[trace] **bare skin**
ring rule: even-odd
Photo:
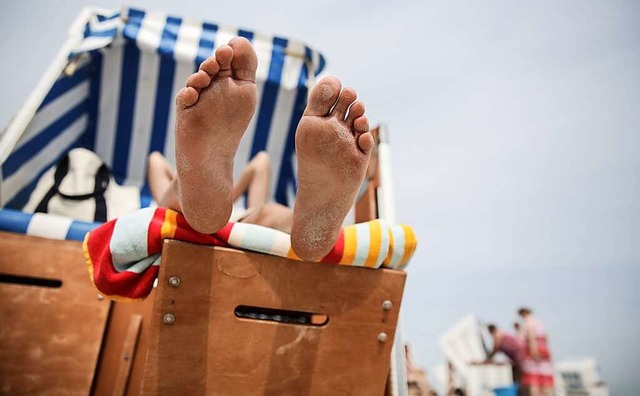
[[[269,156],[266,152],[262,151],[255,155],[243,170],[238,180],[235,182],[233,190],[233,200],[234,202],[242,196],[246,191],[247,195],[247,209],[260,207],[268,202],[269,198],[271,163]]]
[[[186,85],[176,96],[176,153],[177,175],[171,182],[170,190],[159,204],[182,212],[190,225],[196,230],[203,233],[214,233],[227,223],[231,214],[233,198],[233,160],[241,138],[255,112],[256,100],[255,72],[257,67],[257,57],[248,40],[234,37],[227,45],[220,46],[213,57],[206,59],[200,66],[199,71],[188,78]]]
[[[185,87],[177,94],[176,139],[176,156],[177,172],[158,204],[181,212],[192,227],[201,233],[214,233],[227,224],[232,211],[232,204],[239,191],[249,187],[250,182],[241,178],[234,193],[232,173],[234,157],[241,138],[255,112],[256,102],[255,74],[257,65],[257,58],[249,42],[242,38],[236,38],[216,50],[215,56],[204,61],[198,72],[190,76]],[[296,147],[298,159],[298,194],[292,221],[281,205],[265,203],[261,210],[246,216],[246,222],[271,225],[275,228],[291,232],[292,249],[303,259],[316,261],[325,256],[335,243],[344,219],[352,205],[364,179],[374,142],[365,113],[364,105],[356,100],[356,92],[350,88],[342,90],[340,80],[327,76],[312,89],[309,102],[296,131]],[[263,191],[258,189],[257,195],[265,196]]]
[[[239,179],[233,188],[233,202],[237,200],[246,192],[248,197],[246,214],[238,221],[276,229],[287,233],[291,232],[293,212],[289,207],[269,201],[270,171],[270,159],[266,152],[259,152],[245,167]],[[175,199],[175,194],[170,187],[172,181],[175,177],[176,172],[162,154],[158,152],[152,152],[148,159],[148,181],[153,198],[163,206],[167,202]]]
[[[309,261],[316,261],[328,254],[337,239],[342,223],[353,203],[365,176],[370,155],[375,142],[369,131],[364,105],[356,100],[356,92],[350,88],[342,90],[340,81],[332,77],[325,77],[312,90],[308,105],[298,126],[295,139],[298,162],[298,192],[294,212],[291,236],[292,248],[302,258]]]

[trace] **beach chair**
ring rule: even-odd
[[[173,162],[174,97],[187,78],[216,47],[239,35],[251,40],[258,55],[258,104],[255,116],[239,147],[235,168],[236,174],[258,151],[267,151],[272,159],[273,200],[291,206],[296,193],[294,133],[306,103],[308,88],[325,66],[324,56],[299,42],[246,30],[126,8],[115,12],[92,8],[84,10],[69,30],[69,38],[29,98],[0,137],[0,327],[0,392],[13,394],[56,390],[75,393],[114,394],[166,393],[263,394],[335,394],[341,390],[354,394],[407,395],[402,339],[398,321],[405,276],[399,268],[369,270],[300,262],[230,249],[201,246],[175,241],[165,241],[157,289],[144,301],[133,303],[113,302],[99,294],[88,281],[81,244],[85,234],[98,225],[52,215],[21,212],[41,175],[73,147],[85,147],[95,152],[111,168],[117,183],[140,188],[142,208],[151,203],[145,179],[146,154],[161,151]],[[375,129],[378,145],[355,211],[356,222],[382,218],[395,222],[388,136],[384,126]],[[202,268],[211,268],[232,262],[232,276],[203,275]],[[320,281],[326,282],[326,294],[309,295],[310,286]],[[241,280],[253,276],[252,287],[243,286]],[[289,323],[275,319],[287,315]]]
[[[440,345],[448,362],[450,379],[448,380],[452,385],[455,381],[451,378],[459,374],[464,383],[468,395],[480,395],[498,388],[507,388],[513,385],[513,378],[511,365],[506,362],[485,362],[488,356],[485,342],[483,338],[480,322],[474,315],[470,314],[461,319],[440,337]]]
[[[602,380],[599,366],[597,360],[592,357],[582,358],[562,361],[555,364],[556,376],[556,394],[577,395],[609,395],[608,385]]]

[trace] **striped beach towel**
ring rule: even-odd
[[[192,229],[180,213],[164,208],[146,208],[108,222],[87,233],[83,245],[85,259],[93,284],[103,294],[115,300],[126,301],[146,298],[151,291],[159,270],[163,240],[172,239],[199,244],[237,248],[297,260],[301,260],[292,250],[289,235],[277,230],[247,223],[229,223],[222,229],[214,234],[202,234]],[[389,227],[382,219],[344,227],[330,253],[320,260],[324,263],[371,268],[387,267],[401,269],[405,267],[416,248],[417,240],[411,227],[402,225]]]

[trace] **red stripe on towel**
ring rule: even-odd
[[[159,267],[153,266],[140,274],[128,271],[118,272],[113,264],[110,248],[110,242],[114,229],[117,220],[112,220],[97,228],[92,231],[86,241],[87,245],[87,249],[92,263],[93,277],[92,281],[97,289],[102,293],[111,298],[124,300],[131,299],[142,299],[148,296],[151,291],[154,280],[157,276]]]
[[[161,236],[161,230],[165,220],[166,209],[162,208],[156,208],[153,216],[149,225],[147,238],[148,254],[152,255],[161,252],[163,243]]]
[[[178,214],[176,219],[177,227],[175,232],[174,239],[188,242],[198,244],[214,245],[216,246],[229,247],[227,241],[219,237],[215,234],[202,234],[194,230],[187,222],[185,218],[182,214]]]
[[[321,261],[325,263],[337,264],[341,261],[344,251],[344,238],[343,229],[341,229],[337,240],[333,248]]]

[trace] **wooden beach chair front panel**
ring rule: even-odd
[[[95,289],[88,279],[79,242],[51,240],[8,233],[0,233],[0,275],[2,279],[0,286],[0,393],[16,395],[23,394],[88,394],[91,388],[111,302],[99,297]]]
[[[303,262],[222,248],[197,246],[176,241],[166,241],[152,320],[143,388],[143,394],[278,395],[383,394],[389,368],[389,362],[406,273],[390,270],[370,270]],[[258,311],[269,309],[289,315],[293,312],[313,313],[319,315],[321,325],[283,323],[271,320],[265,315],[249,318],[237,314],[240,306]],[[391,301],[391,306],[382,307],[385,300]]]

